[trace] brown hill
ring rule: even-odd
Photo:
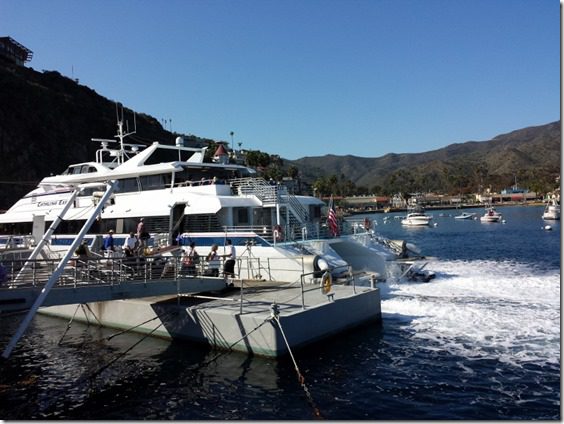
[[[378,158],[327,155],[319,157],[307,157],[290,162],[300,170],[305,181],[313,181],[320,177],[331,175],[343,175],[358,186],[363,186],[369,189],[378,186],[385,188],[387,192],[421,190],[458,191],[463,179],[465,188],[477,190],[479,185],[501,188],[512,185],[516,176],[521,185],[530,184],[553,184],[555,176],[560,175],[561,147],[561,135],[560,120],[549,124],[521,129],[498,136],[489,141],[479,142],[475,141],[453,144],[437,150],[414,154],[399,154],[391,153]],[[398,185],[393,182],[393,175],[412,182]]]

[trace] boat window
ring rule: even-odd
[[[234,208],[234,211],[235,225],[238,225],[249,224],[249,213],[248,208]]]
[[[140,179],[141,184],[141,188],[143,191],[150,190],[162,189],[165,187],[165,183],[163,175],[150,175],[148,176],[142,176]]]
[[[122,179],[118,180],[118,189],[117,191],[121,193],[130,192],[135,192],[139,190],[137,178],[129,178],[125,179]]]
[[[317,205],[310,205],[310,210],[309,212],[311,217],[314,218],[321,218],[321,207]]]
[[[94,191],[96,191],[96,188],[92,187],[87,187],[89,188],[85,188],[80,192],[79,196],[84,196],[88,197],[93,195]]]
[[[71,167],[72,173],[73,174],[80,174],[81,172],[81,167],[79,166],[73,166],[75,167]]]

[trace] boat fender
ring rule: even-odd
[[[325,259],[317,255],[316,255],[313,260],[313,270],[314,272],[313,277],[316,278],[321,278],[323,274],[323,271],[326,271],[329,267],[329,265]]]
[[[330,272],[326,271],[323,275],[321,279],[320,287],[323,294],[327,294],[330,292],[332,284],[332,276]]]

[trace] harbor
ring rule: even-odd
[[[7,359],[35,313],[39,313],[124,330],[129,330],[170,339],[186,339],[216,348],[242,351],[247,353],[274,357],[288,354],[291,348],[300,347],[370,321],[381,320],[380,298],[375,275],[353,275],[352,271],[333,285],[329,269],[323,274],[314,271],[302,274],[296,283],[270,280],[250,280],[242,278],[205,276],[204,263],[192,270],[183,269],[182,257],[159,258],[142,257],[143,263],[125,259],[106,259],[88,260],[82,267],[75,258],[74,264],[64,269],[57,281],[50,284],[50,270],[56,269],[53,261],[40,260],[3,263],[12,270],[0,292],[0,312],[5,313],[13,311],[27,311],[22,327],[14,336],[2,355]],[[268,275],[277,271],[269,268]],[[284,336],[283,323],[288,335]]]
[[[292,1],[286,2],[234,1],[112,2],[26,2],[7,0],[2,3],[3,32],[0,36],[0,307],[0,419],[7,421],[274,421],[562,421],[562,353],[561,92],[562,8],[547,0],[534,2]]]
[[[507,223],[489,224],[435,214],[436,227],[407,227],[392,218],[383,224],[382,215],[368,215],[383,236],[394,239],[408,238],[429,255],[427,268],[437,274],[428,284],[393,280],[376,283],[381,297],[381,321],[372,321],[294,350],[295,364],[289,355],[273,358],[225,349],[212,349],[194,341],[168,339],[147,334],[160,323],[157,319],[145,325],[148,333],[140,333],[99,326],[93,319],[90,324],[39,314],[8,361],[3,361],[0,382],[1,413],[7,419],[123,419],[171,419],[186,420],[213,419],[314,419],[318,410],[325,419],[405,419],[539,419],[554,420],[560,415],[560,221],[553,223],[554,231],[543,231],[542,207],[498,207]],[[5,346],[21,319],[21,314],[2,317],[1,343]],[[238,315],[240,288],[234,287],[222,295],[227,299],[212,302],[228,303]],[[182,296],[180,310],[184,315],[189,304],[210,300]],[[321,303],[328,301],[318,286],[308,286]],[[297,376],[295,362],[315,406],[314,410]],[[171,294],[168,299],[171,310],[177,309],[177,297]],[[269,318],[271,297],[260,319]],[[290,327],[282,321],[286,337],[291,337]],[[140,300],[119,300],[111,304],[134,303]],[[129,320],[136,325],[142,322],[142,318]],[[76,308],[65,306],[72,316]],[[81,307],[75,316],[85,315]],[[271,321],[263,326],[276,327]],[[294,310],[301,310],[300,300]]]

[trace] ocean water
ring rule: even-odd
[[[185,342],[172,342],[128,333],[108,339],[116,331],[74,323],[60,344],[67,322],[38,315],[9,360],[0,363],[0,419],[198,419],[324,419],[413,420],[560,420],[560,277],[561,241],[560,222],[550,223],[552,231],[543,230],[542,207],[500,207],[506,223],[493,224],[454,220],[455,211],[433,211],[435,225],[427,228],[406,228],[393,218],[384,223],[382,213],[368,216],[379,224],[375,228],[381,235],[414,243],[430,258],[425,268],[437,274],[429,283],[401,283],[390,281],[381,285],[383,317],[382,324],[369,324],[295,352],[296,363],[306,382],[302,387],[290,357],[276,360],[231,353],[222,354]],[[5,347],[21,316],[1,317],[0,341]]]

